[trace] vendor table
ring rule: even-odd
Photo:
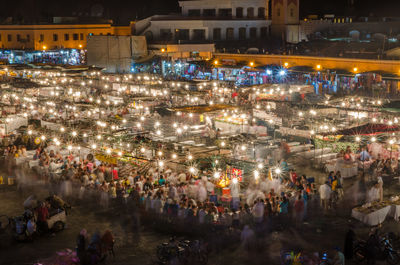
[[[356,219],[368,225],[373,226],[380,224],[384,222],[387,216],[391,211],[393,205],[389,205],[377,210],[370,213],[363,213],[356,208],[353,209],[352,212],[351,216]]]
[[[29,163],[29,167],[31,168],[37,166],[39,166],[39,160],[38,159],[36,160],[30,160]]]
[[[400,205],[398,204],[394,204],[393,206],[392,204],[392,209],[390,215],[394,217],[393,218],[397,221],[399,221],[400,217]]]
[[[328,153],[326,154],[320,155],[315,157],[315,160],[318,161],[325,162],[329,160],[331,160],[337,157],[337,154],[335,153]]]
[[[343,161],[337,160],[335,164],[328,163],[325,165],[328,172],[332,172],[331,171],[335,172],[340,171],[342,178],[349,178],[357,175],[358,173],[358,167],[357,163],[344,163]]]
[[[305,144],[307,145],[290,146],[290,152],[293,153],[301,152],[306,151],[312,148],[314,146],[310,144]]]

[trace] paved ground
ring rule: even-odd
[[[4,234],[0,235],[0,265],[17,264],[31,264],[41,259],[51,256],[57,251],[67,248],[74,249],[76,237],[81,228],[85,228],[91,233],[108,229],[112,230],[116,236],[116,258],[108,260],[107,264],[155,264],[155,249],[158,244],[167,240],[173,234],[168,231],[157,229],[146,223],[141,225],[138,229],[133,225],[128,213],[114,209],[107,211],[100,208],[97,202],[81,202],[73,199],[73,207],[68,218],[68,228],[53,236],[45,236],[32,243],[16,243]],[[344,235],[350,223],[354,224],[356,233],[359,237],[366,238],[369,228],[358,222],[349,218],[352,207],[362,200],[365,195],[366,184],[361,178],[354,178],[345,182],[345,199],[339,204],[338,209],[325,214],[319,210],[318,201],[310,201],[309,206],[309,217],[299,230],[290,225],[284,230],[275,228],[280,226],[275,223],[274,229],[265,237],[258,239],[258,248],[250,252],[242,250],[238,241],[234,242],[222,242],[217,235],[211,240],[218,241],[210,255],[209,264],[267,264],[279,264],[280,251],[301,249],[310,252],[330,251],[336,246],[343,246]],[[40,199],[48,196],[48,187],[40,185],[26,187],[21,192],[14,186],[0,186],[0,215],[14,216],[21,214],[23,201],[34,192]],[[388,179],[385,183],[385,197],[398,193],[400,186],[396,180],[390,183]],[[383,230],[399,232],[399,225],[395,221],[389,220],[384,223]],[[322,181],[324,174],[308,169],[307,174],[318,177],[318,181]]]

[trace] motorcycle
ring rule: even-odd
[[[387,264],[392,265],[397,265],[400,261],[400,257],[397,251],[393,247],[390,241],[388,233],[379,237],[379,245],[375,247],[376,257],[379,260],[385,260]],[[354,255],[356,262],[360,263],[366,260],[368,260],[370,251],[368,245],[367,241],[363,241],[359,240],[361,241],[356,242],[354,250]]]
[[[167,264],[169,262],[176,259],[178,260],[180,264],[185,263],[185,253],[186,249],[188,246],[179,242],[176,241],[175,238],[171,238],[169,242],[163,243],[161,245],[157,246],[157,257],[159,261],[163,264]]]
[[[163,243],[157,247],[157,257],[159,261],[163,264],[167,264],[172,261],[177,260],[181,264],[207,264],[208,260],[208,254],[207,245],[202,242],[198,240],[192,241],[186,240],[178,241],[172,237],[168,243]]]

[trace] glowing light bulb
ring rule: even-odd
[[[256,169],[254,172],[254,176],[256,180],[257,179],[259,178],[259,173]]]

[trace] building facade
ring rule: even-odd
[[[299,12],[299,0],[272,0],[271,16],[272,20],[272,35],[279,38],[282,38],[282,40],[291,43],[297,43],[300,41]]]
[[[70,49],[86,49],[87,36],[94,35],[131,35],[131,27],[129,26],[124,27],[118,26],[114,26],[110,23],[108,24],[56,24],[34,25],[0,25],[0,49],[17,49],[40,50],[50,50],[67,48]]]
[[[266,37],[270,34],[271,20],[268,19],[269,10],[268,9],[268,0],[223,0],[219,1],[207,0],[193,0],[189,1],[178,1],[181,8],[181,14],[177,15],[161,16],[156,15],[138,22],[134,26],[134,33],[140,35],[145,35],[148,40],[154,42],[176,42],[180,43],[189,42],[211,42],[241,40],[258,39]]]

